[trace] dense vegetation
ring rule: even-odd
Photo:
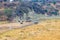
[[[2,11],[5,13],[1,14],[0,12],[0,16],[3,15],[7,16],[8,18],[8,19],[12,17],[14,15],[13,12],[15,12],[15,17],[16,15],[19,16],[20,18],[25,16],[23,15],[26,14],[26,18],[28,18],[29,14],[29,12],[35,11],[33,12],[37,14],[41,14],[45,15],[46,14],[50,16],[55,15],[59,15],[58,11],[60,11],[54,8],[54,7],[49,4],[44,4],[46,5],[36,2],[20,2],[19,6],[18,4],[15,11],[11,8],[12,9],[8,8],[6,8]],[[55,2],[51,3],[55,5],[57,3]],[[42,7],[47,6],[45,9]],[[20,0],[20,1],[21,1],[22,0]]]

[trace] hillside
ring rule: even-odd
[[[60,40],[60,19],[54,19],[52,20],[53,19],[49,20],[43,21],[38,24],[30,25],[32,26],[24,27],[19,29],[15,29],[5,32],[1,34],[0,35],[0,40],[38,40],[36,39],[41,40]]]

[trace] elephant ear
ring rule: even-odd
[[[28,13],[30,11],[26,8],[25,8],[21,10],[25,13]]]
[[[23,5],[24,6],[20,5],[21,6],[17,7],[16,11],[16,15],[22,14],[21,15],[25,13],[28,13],[29,11],[27,7]]]
[[[30,2],[24,2],[22,3],[21,3],[20,7],[24,7],[32,11],[32,3]]]

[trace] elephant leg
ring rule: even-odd
[[[28,19],[28,13],[26,13],[26,22]]]
[[[24,21],[24,16],[21,16],[19,17],[20,21],[19,21],[22,25]]]

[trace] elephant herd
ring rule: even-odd
[[[24,14],[26,14],[26,20],[29,19],[29,12],[33,11],[37,14],[43,14],[44,16],[45,13],[50,16],[53,14],[56,15],[58,15],[57,11],[58,13],[58,10],[54,9],[55,10],[51,12],[50,10],[48,13],[48,9],[43,9],[43,6],[45,5],[40,5],[39,3],[35,2],[22,2],[20,3],[19,4],[16,8],[15,12],[16,14],[20,19],[20,20],[24,19]],[[20,22],[20,21],[19,20],[19,22]],[[22,22],[23,22],[23,21],[22,20]]]

